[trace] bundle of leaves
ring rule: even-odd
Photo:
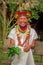
[[[8,56],[12,56],[11,57],[15,55],[15,54],[19,55],[21,53],[21,49],[18,47],[9,47],[8,50]]]

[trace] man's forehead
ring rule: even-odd
[[[18,18],[26,18],[26,16],[24,15],[22,15]]]

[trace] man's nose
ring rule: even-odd
[[[24,19],[21,20],[24,21]]]

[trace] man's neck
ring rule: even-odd
[[[25,33],[27,31],[28,25],[26,24],[25,26],[21,26],[21,25],[18,26],[18,30],[22,33]]]

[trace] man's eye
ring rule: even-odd
[[[22,19],[23,18],[19,19],[22,20]]]
[[[22,17],[21,19],[23,19]]]

